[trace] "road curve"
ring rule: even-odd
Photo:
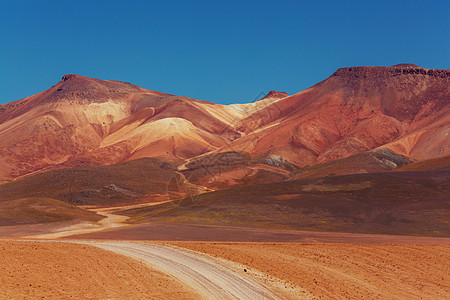
[[[280,299],[267,288],[253,279],[243,276],[224,267],[216,263],[205,255],[173,246],[142,242],[108,241],[109,242],[86,241],[69,241],[74,243],[87,244],[111,251],[137,259],[144,261],[156,269],[175,277],[192,288],[205,299]]]

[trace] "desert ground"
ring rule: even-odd
[[[269,282],[279,280],[285,282],[286,286],[294,286],[304,291],[298,294],[299,298],[312,297],[322,299],[450,299],[450,244],[439,245],[363,244],[325,244],[321,243],[311,244],[289,243],[222,243],[200,242],[172,242],[171,244],[203,252],[238,263],[250,273],[254,272]]]
[[[234,226],[153,222],[142,224],[124,223],[125,217],[107,209],[97,209],[105,218],[98,223],[64,223],[47,226],[40,224],[29,224],[18,226],[3,226],[0,235],[4,239],[0,241],[0,280],[5,284],[0,294],[0,299],[74,298],[87,299],[201,299],[407,299],[450,299],[450,238],[396,235],[304,231]]]
[[[53,225],[29,224],[2,227],[0,234],[0,279],[4,286],[0,293],[0,299],[75,298],[88,299],[294,299],[450,299],[450,238],[418,236],[309,231],[251,227],[165,222],[152,222],[141,224],[126,223],[127,216],[117,214],[130,206],[106,209],[91,209],[105,217],[97,223],[60,222]]]
[[[198,298],[194,291],[173,277],[153,269],[141,262],[115,253],[87,245],[49,242],[15,241],[0,241],[0,280],[1,284],[0,299],[146,299],[193,299]]]
[[[441,244],[388,244],[328,243],[172,242],[86,241],[80,240],[60,241],[11,241],[4,240],[0,242],[0,279],[2,283],[0,299],[35,299],[39,298],[60,299],[67,298],[90,299],[195,299],[203,298],[280,299],[450,299],[450,243],[442,239],[435,239]]]

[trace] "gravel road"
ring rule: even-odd
[[[230,270],[213,261],[213,259],[203,254],[172,246],[141,242],[110,241],[106,242],[88,241],[70,241],[76,243],[88,244],[146,262],[152,267],[172,276],[178,279],[196,291],[202,298],[209,299],[279,299],[270,290],[253,279]]]

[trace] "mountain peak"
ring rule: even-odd
[[[62,81],[65,81],[63,82],[70,80],[68,79],[82,78],[83,76],[76,74],[67,74],[62,77]]]
[[[47,91],[45,97],[41,98],[45,102],[57,102],[63,100],[75,100],[85,102],[105,102],[112,99],[119,99],[128,93],[143,91],[144,89],[126,82],[111,80],[102,80],[75,74],[67,74],[62,77],[60,82],[59,82]]]
[[[266,99],[271,98],[279,99],[284,98],[289,96],[290,95],[284,92],[280,92],[272,90],[267,94],[267,95],[260,99],[258,101]]]

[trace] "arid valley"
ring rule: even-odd
[[[51,88],[26,98],[0,105],[0,299],[200,299],[450,299],[450,70],[428,69],[411,64],[401,64],[387,67],[341,67],[328,78],[307,89],[291,95],[273,90],[255,102],[225,105],[149,90],[126,82],[96,79],[74,74],[66,75]]]

